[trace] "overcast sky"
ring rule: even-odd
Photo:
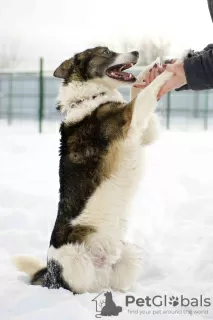
[[[174,53],[188,47],[199,49],[213,41],[213,25],[209,14],[206,0],[105,0],[0,0],[0,45],[7,45],[16,41],[20,44],[19,54],[26,59],[26,64],[30,64],[37,60],[37,56],[44,56],[46,61],[57,63],[73,54],[73,53],[86,48],[95,43],[102,43],[112,44],[119,47],[118,44],[125,39],[135,40],[136,42],[144,36],[157,38],[158,36],[172,41],[172,53]]]

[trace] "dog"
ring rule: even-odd
[[[31,285],[39,285],[50,288],[66,288],[74,293],[99,292],[105,288],[109,288],[119,291],[126,291],[139,279],[141,271],[141,251],[136,245],[126,242],[126,236],[131,203],[143,174],[145,145],[152,143],[156,137],[156,119],[154,114],[157,103],[157,94],[162,85],[171,78],[172,73],[165,71],[160,75],[145,89],[132,94],[132,101],[127,103],[116,89],[122,85],[133,85],[137,80],[133,74],[125,71],[137,63],[139,56],[137,51],[126,53],[117,53],[105,47],[96,47],[74,55],[71,59],[66,60],[54,71],[54,76],[62,80],[58,100],[58,108],[64,115],[64,120],[60,127],[60,154],[59,177],[60,183],[58,213],[52,233],[47,256],[47,265],[43,266],[36,259],[28,257],[15,257],[14,262],[19,270],[29,274]]]
[[[113,302],[112,294],[111,292],[107,292],[104,294],[106,298],[105,300],[105,304],[102,309],[101,311],[101,315],[104,316],[118,316],[119,313],[122,312],[122,307],[116,305],[114,301]]]

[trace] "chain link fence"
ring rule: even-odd
[[[56,100],[60,81],[52,76],[52,72],[43,72],[43,60],[40,58],[40,69],[36,72],[0,72],[0,125],[16,128],[17,130],[21,129],[26,132],[32,128],[36,131],[41,132],[51,131],[57,129],[62,116],[56,109]],[[170,93],[164,97],[158,104],[157,112],[159,113],[163,126],[168,129],[177,130],[204,130],[213,129],[213,90],[206,90],[197,92],[190,91],[174,92]],[[125,100],[129,101],[129,87],[120,87],[119,90],[123,95]],[[138,74],[140,70],[139,68],[134,68],[132,73]]]

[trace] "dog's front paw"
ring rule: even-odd
[[[142,89],[143,91],[143,86],[143,84],[145,89],[146,85],[145,79],[149,71],[156,65],[159,67],[161,66],[161,61],[159,57],[149,65],[142,70],[136,78],[137,79],[133,86],[131,88],[131,100],[132,100],[139,94]],[[134,86],[137,84],[138,84],[142,85],[142,87],[140,88]]]
[[[155,59],[151,64],[146,67],[141,72],[137,77],[137,82],[136,80],[135,84],[138,83],[143,83],[144,80],[148,72],[156,65],[159,67],[161,67],[161,61],[159,57],[157,59],[156,57],[156,61]]]

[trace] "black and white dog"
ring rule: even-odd
[[[156,121],[154,113],[157,104],[156,97],[161,86],[173,75],[166,70],[159,76],[146,88],[138,93],[137,88],[130,103],[126,103],[116,87],[126,84],[132,85],[137,79],[132,74],[124,71],[138,62],[138,51],[122,54],[114,52],[105,47],[97,47],[77,54],[72,58],[63,62],[54,72],[54,76],[63,79],[58,100],[58,109],[65,114],[65,118],[60,127],[61,140],[60,151],[60,196],[57,218],[52,233],[47,258],[47,266],[42,267],[37,260],[26,257],[18,257],[14,259],[18,269],[25,272],[30,276],[32,284],[55,288],[63,287],[75,293],[97,292],[110,287],[115,290],[126,290],[139,278],[141,269],[141,258],[140,253],[136,246],[125,241],[131,202],[139,183],[143,166],[143,155],[144,145],[152,141],[156,135]]]

